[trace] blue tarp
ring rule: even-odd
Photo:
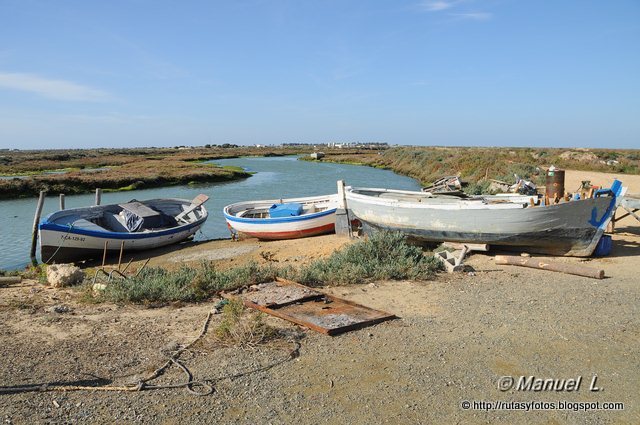
[[[302,204],[298,203],[286,203],[282,204],[275,204],[270,207],[269,212],[271,218],[280,218],[294,216],[299,216],[302,212],[303,208]]]

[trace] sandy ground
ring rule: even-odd
[[[333,338],[306,331],[298,358],[252,374],[252,370],[287,357],[286,343],[272,343],[251,350],[217,347],[209,335],[184,357],[197,380],[210,380],[217,390],[212,396],[196,397],[182,389],[147,391],[136,393],[60,392],[0,394],[0,419],[8,423],[144,422],[149,423],[313,423],[564,423],[575,424],[640,423],[640,294],[639,285],[640,223],[628,217],[618,224],[611,256],[594,259],[561,258],[557,260],[605,269],[606,279],[598,280],[532,269],[494,265],[492,253],[472,255],[467,262],[476,272],[439,275],[436,280],[425,282],[377,282],[373,284],[326,288],[329,293],[398,315],[399,319]],[[103,383],[123,384],[162,364],[166,347],[193,339],[216,300],[196,305],[178,305],[152,309],[135,306],[97,305],[80,302],[73,289],[53,290],[31,281],[0,290],[0,390],[16,385],[52,382],[75,383],[103,378]],[[216,241],[167,252],[154,259],[152,264],[167,265],[211,259],[223,267],[250,260],[296,264],[326,255],[346,242],[333,235],[290,242]],[[625,403],[622,411],[537,410],[528,412],[461,408],[464,401]],[[532,376],[543,378],[583,378],[579,392],[500,391],[497,386],[503,376]],[[621,176],[632,192],[640,192],[640,176]],[[579,173],[568,172],[567,188],[571,188],[583,178]],[[177,382],[183,377],[173,369],[161,382]],[[293,325],[271,317],[269,322],[284,329],[294,329]],[[65,305],[70,312],[54,313],[50,306]],[[599,391],[589,391],[589,385],[596,374]],[[600,182],[589,172],[593,184]]]
[[[614,178],[620,180],[623,184],[623,186],[628,188],[628,193],[640,197],[640,175],[632,175],[609,173],[593,172],[585,171],[567,170],[565,174],[565,190],[570,192],[575,191],[579,188],[582,181],[590,180],[593,185],[604,187],[609,187],[611,184]]]

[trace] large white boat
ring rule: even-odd
[[[533,197],[520,195],[494,196],[480,196],[466,199],[457,197],[427,193],[373,188],[347,188],[346,197],[349,210],[361,221],[374,228],[399,231],[419,240],[435,242],[448,241],[478,243],[514,247],[531,252],[555,255],[588,256],[593,253],[626,190],[619,181],[615,180],[610,188],[598,190],[592,198],[555,203],[545,206],[531,202]]]

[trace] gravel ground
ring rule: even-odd
[[[367,285],[327,288],[333,294],[399,315],[399,319],[332,338],[306,330],[299,357],[260,372],[244,373],[287,357],[290,345],[282,341],[252,349],[219,348],[209,336],[183,356],[197,380],[212,380],[216,393],[199,398],[182,389],[154,390],[132,393],[74,392],[41,392],[0,395],[0,419],[6,423],[102,423],[106,422],[183,423],[373,423],[566,423],[575,424],[640,423],[640,335],[638,270],[638,227],[616,236],[613,256],[587,262],[591,266],[604,268],[609,279],[599,280],[510,266],[494,266],[491,255],[473,255],[468,262],[475,270],[474,274],[442,275],[430,282],[378,282]],[[50,382],[75,382],[102,378],[115,385],[131,382],[163,363],[162,349],[194,339],[213,303],[156,308],[78,303],[74,291],[49,289],[29,282],[21,286],[0,289],[0,331],[0,387]],[[503,411],[463,410],[460,404],[464,401],[519,401],[624,402],[625,411]],[[584,378],[579,392],[548,392],[498,391],[497,384],[501,376],[530,376],[545,378]],[[184,377],[173,368],[159,383],[178,382]],[[279,319],[269,318],[269,322],[284,329],[296,329]],[[599,392],[589,391],[590,380],[597,374]],[[69,306],[70,312],[56,313],[49,309],[56,305]],[[578,264],[578,259],[559,259]]]

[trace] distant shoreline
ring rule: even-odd
[[[218,166],[207,161],[248,156],[280,156],[300,153],[299,150],[287,149],[277,153],[267,149],[246,148],[161,149],[122,149],[106,150],[102,149],[59,151],[16,151],[4,152],[0,157],[0,200],[27,198],[37,196],[41,190],[53,194],[73,195],[93,192],[97,187],[107,192],[114,192],[192,184],[232,181],[250,177],[252,174],[237,167]]]
[[[2,151],[0,157],[0,200],[34,197],[43,190],[51,194],[63,193],[67,195],[89,193],[98,188],[108,191],[122,191],[190,184],[230,181],[247,178],[252,174],[235,167],[220,167],[205,161],[252,156],[260,157],[294,155],[308,155],[314,151],[313,146],[271,147],[152,148],[24,151]],[[353,149],[325,148],[321,146],[316,150],[323,150],[325,155],[320,161],[367,166],[389,170],[413,178],[425,186],[446,175],[458,175],[470,183],[470,191],[477,194],[486,191],[491,179],[513,183],[516,175],[539,184],[544,182],[544,169],[551,165],[564,169],[636,175],[640,173],[640,150],[625,149],[510,148],[452,147],[394,147],[387,149]],[[317,161],[307,156],[302,156],[304,160]]]

